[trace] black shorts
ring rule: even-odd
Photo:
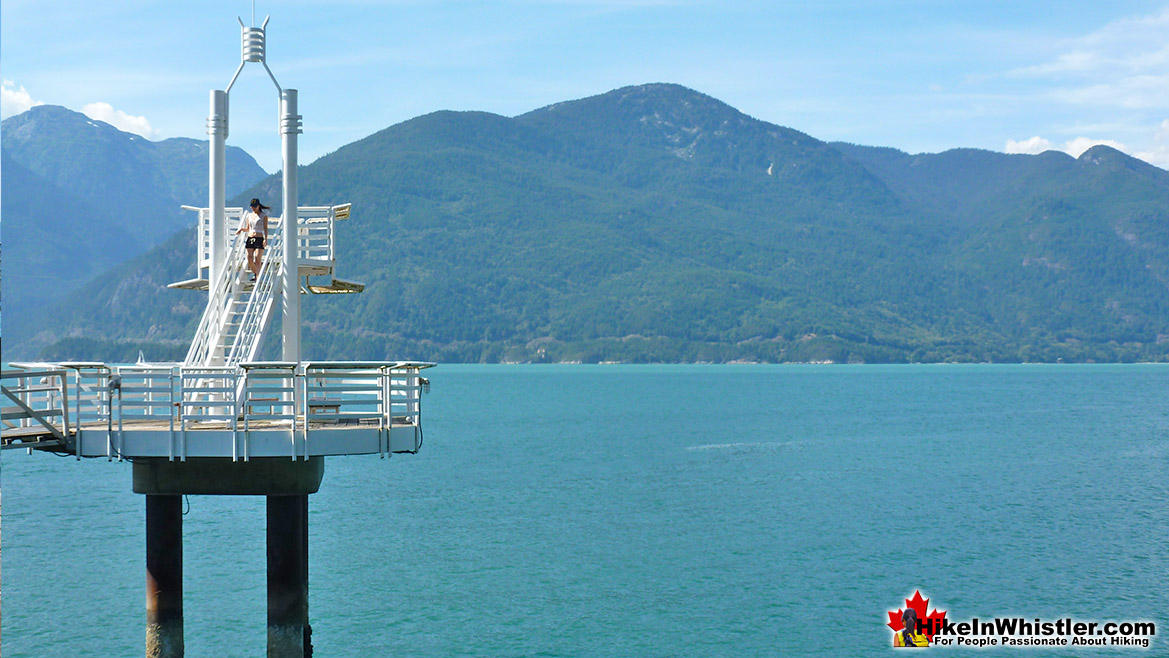
[[[250,236],[246,238],[245,247],[249,249],[264,249],[264,236]]]

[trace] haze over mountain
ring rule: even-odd
[[[476,112],[436,112],[386,129],[325,156],[300,171],[300,200],[307,204],[354,202],[353,218],[339,227],[338,275],[368,283],[364,294],[305,298],[305,358],[415,358],[451,361],[887,361],[1166,360],[1169,349],[1169,174],[1107,147],[1095,147],[1076,159],[1063,154],[1011,155],[963,149],[940,154],[910,155],[891,149],[825,143],[794,130],[756,120],[710,97],[676,85],[650,84],[558,104],[512,118]],[[205,295],[161,287],[193,272],[194,234],[189,230],[87,284],[65,302],[71,323],[18,336],[15,348],[25,357],[37,352],[48,358],[127,358],[141,348],[154,358],[181,357],[205,302]],[[279,199],[279,177],[272,176],[241,196]]]
[[[182,204],[201,206],[208,202],[207,142],[184,138],[150,141],[62,107],[43,105],[4,120],[0,127],[0,151],[3,159],[2,200],[4,262],[3,295],[7,331],[20,330],[21,323],[45,310],[44,305],[60,298],[113,265],[141,254],[194,222],[194,214],[180,210]],[[232,146],[227,149],[228,188],[233,194],[256,183],[267,175],[246,152]]]

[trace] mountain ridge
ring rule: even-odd
[[[479,112],[437,112],[396,124],[337,150],[301,169],[300,198],[305,204],[354,202],[353,218],[339,225],[338,275],[367,282],[364,295],[312,298],[304,306],[306,358],[415,358],[452,361],[897,361],[1164,360],[1169,356],[1169,236],[1164,235],[1166,178],[1103,146],[1078,160],[1063,155],[1013,156],[969,149],[913,156],[891,149],[825,143],[798,131],[754,119],[719,101],[675,84],[638,85],[509,117]],[[144,345],[172,357],[188,338],[202,305],[195,294],[151,289],[183,276],[193,258],[193,234],[174,237],[149,256],[93,281],[70,300],[79,322],[27,344],[47,357]],[[273,175],[241,195],[278,199],[279,178]]]
[[[3,297],[7,314],[6,333],[19,337],[34,329],[38,311],[112,266],[148,250],[194,220],[194,215],[180,209],[181,204],[202,205],[206,203],[208,142],[184,138],[151,141],[61,106],[39,105],[0,123],[0,147],[4,159],[3,196],[5,269]],[[267,176],[251,156],[235,146],[227,149],[228,188],[236,193]]]

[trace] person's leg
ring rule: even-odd
[[[253,265],[253,271],[258,278],[260,271],[262,263],[264,248],[259,248],[254,250],[255,254],[255,259]]]
[[[247,256],[247,265],[250,272],[255,273],[256,269],[255,265],[256,259],[256,253],[258,250],[254,248],[249,248],[246,250]]]

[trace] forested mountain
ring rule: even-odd
[[[1020,157],[966,149],[925,156],[821,141],[799,132],[753,119],[708,96],[675,85],[651,84],[558,104],[512,118],[482,113],[437,112],[396,125],[327,155],[300,171],[300,200],[306,204],[354,202],[353,218],[339,227],[338,275],[367,283],[364,294],[305,298],[304,347],[307,358],[415,358],[452,361],[931,361],[1118,360],[1169,359],[1169,173],[1100,146],[1075,159],[1057,153]],[[206,296],[162,288],[194,268],[193,230],[96,279],[66,301],[73,324],[19,341],[19,350],[52,358],[127,358],[141,348],[160,359],[182,355]],[[240,197],[279,198],[279,177],[270,177]]]
[[[153,142],[62,107],[38,106],[3,121],[0,127],[2,161],[2,202],[4,263],[3,296],[6,335],[25,333],[49,304],[114,265],[139,255],[173,235],[181,227],[194,224],[194,214],[180,210],[182,204],[206,206],[208,142],[179,138]],[[265,178],[266,172],[243,150],[231,146],[227,151],[228,189],[234,194]]]

